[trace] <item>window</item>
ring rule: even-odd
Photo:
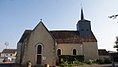
[[[41,55],[37,55],[37,64],[41,64],[42,56]]]
[[[37,54],[41,54],[42,50],[42,46],[40,45],[38,45],[37,50]]]
[[[41,64],[42,58],[42,45],[38,45],[37,48],[37,64]]]
[[[86,29],[86,31],[89,31],[89,29]]]
[[[81,29],[81,31],[84,31],[84,29]]]
[[[61,55],[61,49],[58,49],[57,51],[57,55]]]
[[[9,55],[12,56],[12,54]]]
[[[76,49],[73,49],[73,55],[76,55]]]

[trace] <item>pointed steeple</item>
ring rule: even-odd
[[[92,35],[91,29],[91,25],[90,21],[85,19],[84,17],[83,8],[81,6],[81,14],[79,15],[81,15],[80,19],[77,24],[77,31],[79,31],[80,35],[85,36]]]
[[[81,8],[81,20],[84,20],[83,8]]]

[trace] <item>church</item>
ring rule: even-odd
[[[22,64],[23,65],[30,61],[34,67],[36,65],[40,65],[49,64],[51,66],[56,66],[56,64],[58,61],[60,55],[68,55],[72,56],[79,55],[83,55],[84,57],[84,61],[93,60],[94,60],[98,59],[98,51],[97,40],[93,33],[91,29],[91,21],[85,19],[84,16],[83,10],[81,7],[81,16],[79,21],[77,22],[76,27],[78,29],[74,30],[56,30],[52,31],[48,30],[46,26],[44,25],[42,19],[39,23],[33,30],[25,30],[22,36],[17,45],[17,54],[16,63]]]

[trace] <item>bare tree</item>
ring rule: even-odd
[[[118,14],[109,16],[108,17],[112,19],[116,19],[118,16]]]

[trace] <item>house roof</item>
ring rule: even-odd
[[[97,42],[97,41],[94,35],[88,36],[80,36],[80,35],[79,31],[67,31],[63,30],[65,31],[50,31],[51,33],[54,37],[57,43],[76,43],[89,42]]]
[[[16,49],[5,49],[1,52],[4,53],[14,53],[18,50]]]
[[[99,56],[109,55],[109,53],[105,50],[107,49],[99,49],[98,52]]]

